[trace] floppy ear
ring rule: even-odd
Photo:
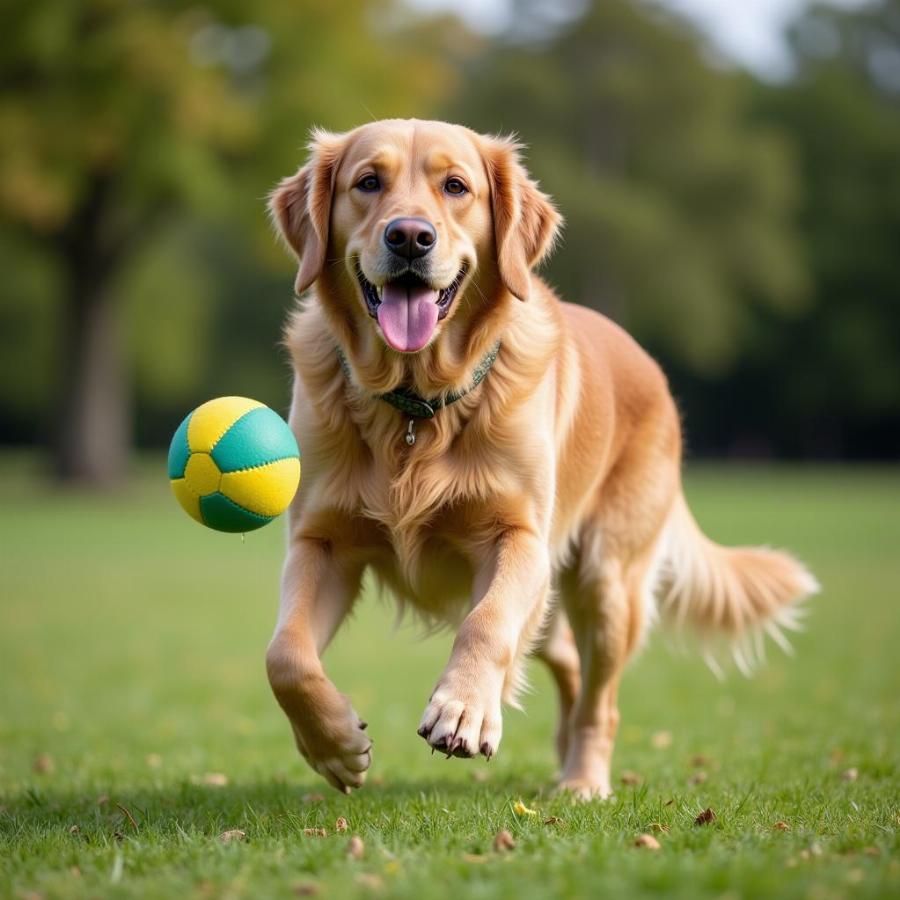
[[[510,138],[487,138],[484,152],[491,193],[496,251],[500,277],[508,290],[520,300],[527,300],[530,292],[530,271],[549,254],[557,238],[563,221],[549,197],[539,190],[537,183],[530,177],[521,162],[519,152],[522,146]]]
[[[297,173],[282,180],[269,196],[269,210],[274,224],[282,237],[299,259],[299,268],[294,289],[299,296],[317,279],[324,266],[328,243],[332,198],[336,172],[343,148],[343,136],[315,129],[309,143],[310,159]]]

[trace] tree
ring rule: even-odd
[[[154,3],[129,0],[91,0],[73,4],[37,2],[3,5],[0,17],[4,50],[0,64],[0,216],[5,233],[37,244],[56,274],[63,322],[54,460],[60,477],[101,482],[117,480],[125,468],[131,437],[131,393],[121,286],[123,273],[161,227],[186,214],[251,226],[246,240],[267,230],[262,199],[269,186],[298,162],[306,131],[315,121],[334,127],[355,124],[373,107],[384,113],[407,112],[442,89],[441,66],[386,26],[377,34],[370,26],[376,15],[389,23],[394,3],[353,0],[339,4],[262,0],[254,5],[218,0],[201,8],[189,2]],[[396,78],[396,67],[408,61],[421,78]]]
[[[802,304],[806,282],[792,220],[795,176],[785,142],[774,130],[748,120],[744,80],[707,64],[697,37],[689,28],[646,5],[622,0],[595,0],[580,15],[575,13],[550,28],[526,27],[468,68],[469,84],[456,111],[482,129],[516,131],[529,147],[529,164],[558,202],[567,220],[563,243],[549,269],[549,277],[572,299],[606,312],[655,348],[697,372],[722,373],[735,363],[745,328],[745,307],[753,302],[784,311]],[[542,6],[520,1],[518,22]]]

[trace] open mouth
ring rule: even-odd
[[[377,321],[387,342],[392,348],[401,352],[415,352],[423,348],[430,341],[438,322],[446,316],[467,272],[467,266],[463,265],[458,274],[448,286],[442,289],[434,289],[411,270],[379,287],[367,280],[357,264],[357,276],[369,314]]]

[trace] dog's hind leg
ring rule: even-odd
[[[558,606],[552,612],[545,627],[543,637],[532,653],[547,665],[557,687],[559,702],[559,717],[556,735],[556,745],[561,766],[565,764],[568,747],[570,717],[580,691],[581,676],[578,651],[573,634],[564,610]]]

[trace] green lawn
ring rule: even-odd
[[[412,625],[394,630],[394,611],[372,599],[337,640],[326,658],[332,675],[370,724],[376,755],[367,786],[350,798],[338,795],[304,767],[266,682],[263,659],[276,608],[282,531],[278,524],[242,538],[205,531],[181,512],[169,494],[160,459],[123,495],[100,497],[55,492],[35,478],[29,461],[6,459],[0,470],[0,894],[25,897],[264,897],[316,893],[321,897],[670,896],[690,898],[900,896],[900,470],[698,468],[688,476],[688,497],[707,532],[724,541],[766,542],[791,548],[809,563],[824,584],[791,660],[770,646],[768,666],[749,682],[732,670],[724,684],[716,681],[691,648],[677,648],[658,631],[626,677],[621,699],[623,719],[615,761],[616,798],[579,806],[551,796],[553,703],[549,680],[536,665],[525,714],[509,710],[499,755],[490,763],[433,757],[414,730],[445,656],[448,636],[423,638]],[[664,826],[657,852],[632,846],[654,822]],[[496,854],[491,841],[503,827],[513,833],[516,849]],[[352,833],[365,842],[362,860],[346,856]],[[718,814],[712,825],[695,826],[694,818],[708,806]],[[221,842],[218,835],[233,828],[246,832],[244,841]],[[624,769],[640,774],[638,786],[619,783]],[[350,823],[347,834],[334,833],[339,815]],[[520,799],[538,815],[515,814]],[[306,828],[327,828],[326,837],[304,834]]]

